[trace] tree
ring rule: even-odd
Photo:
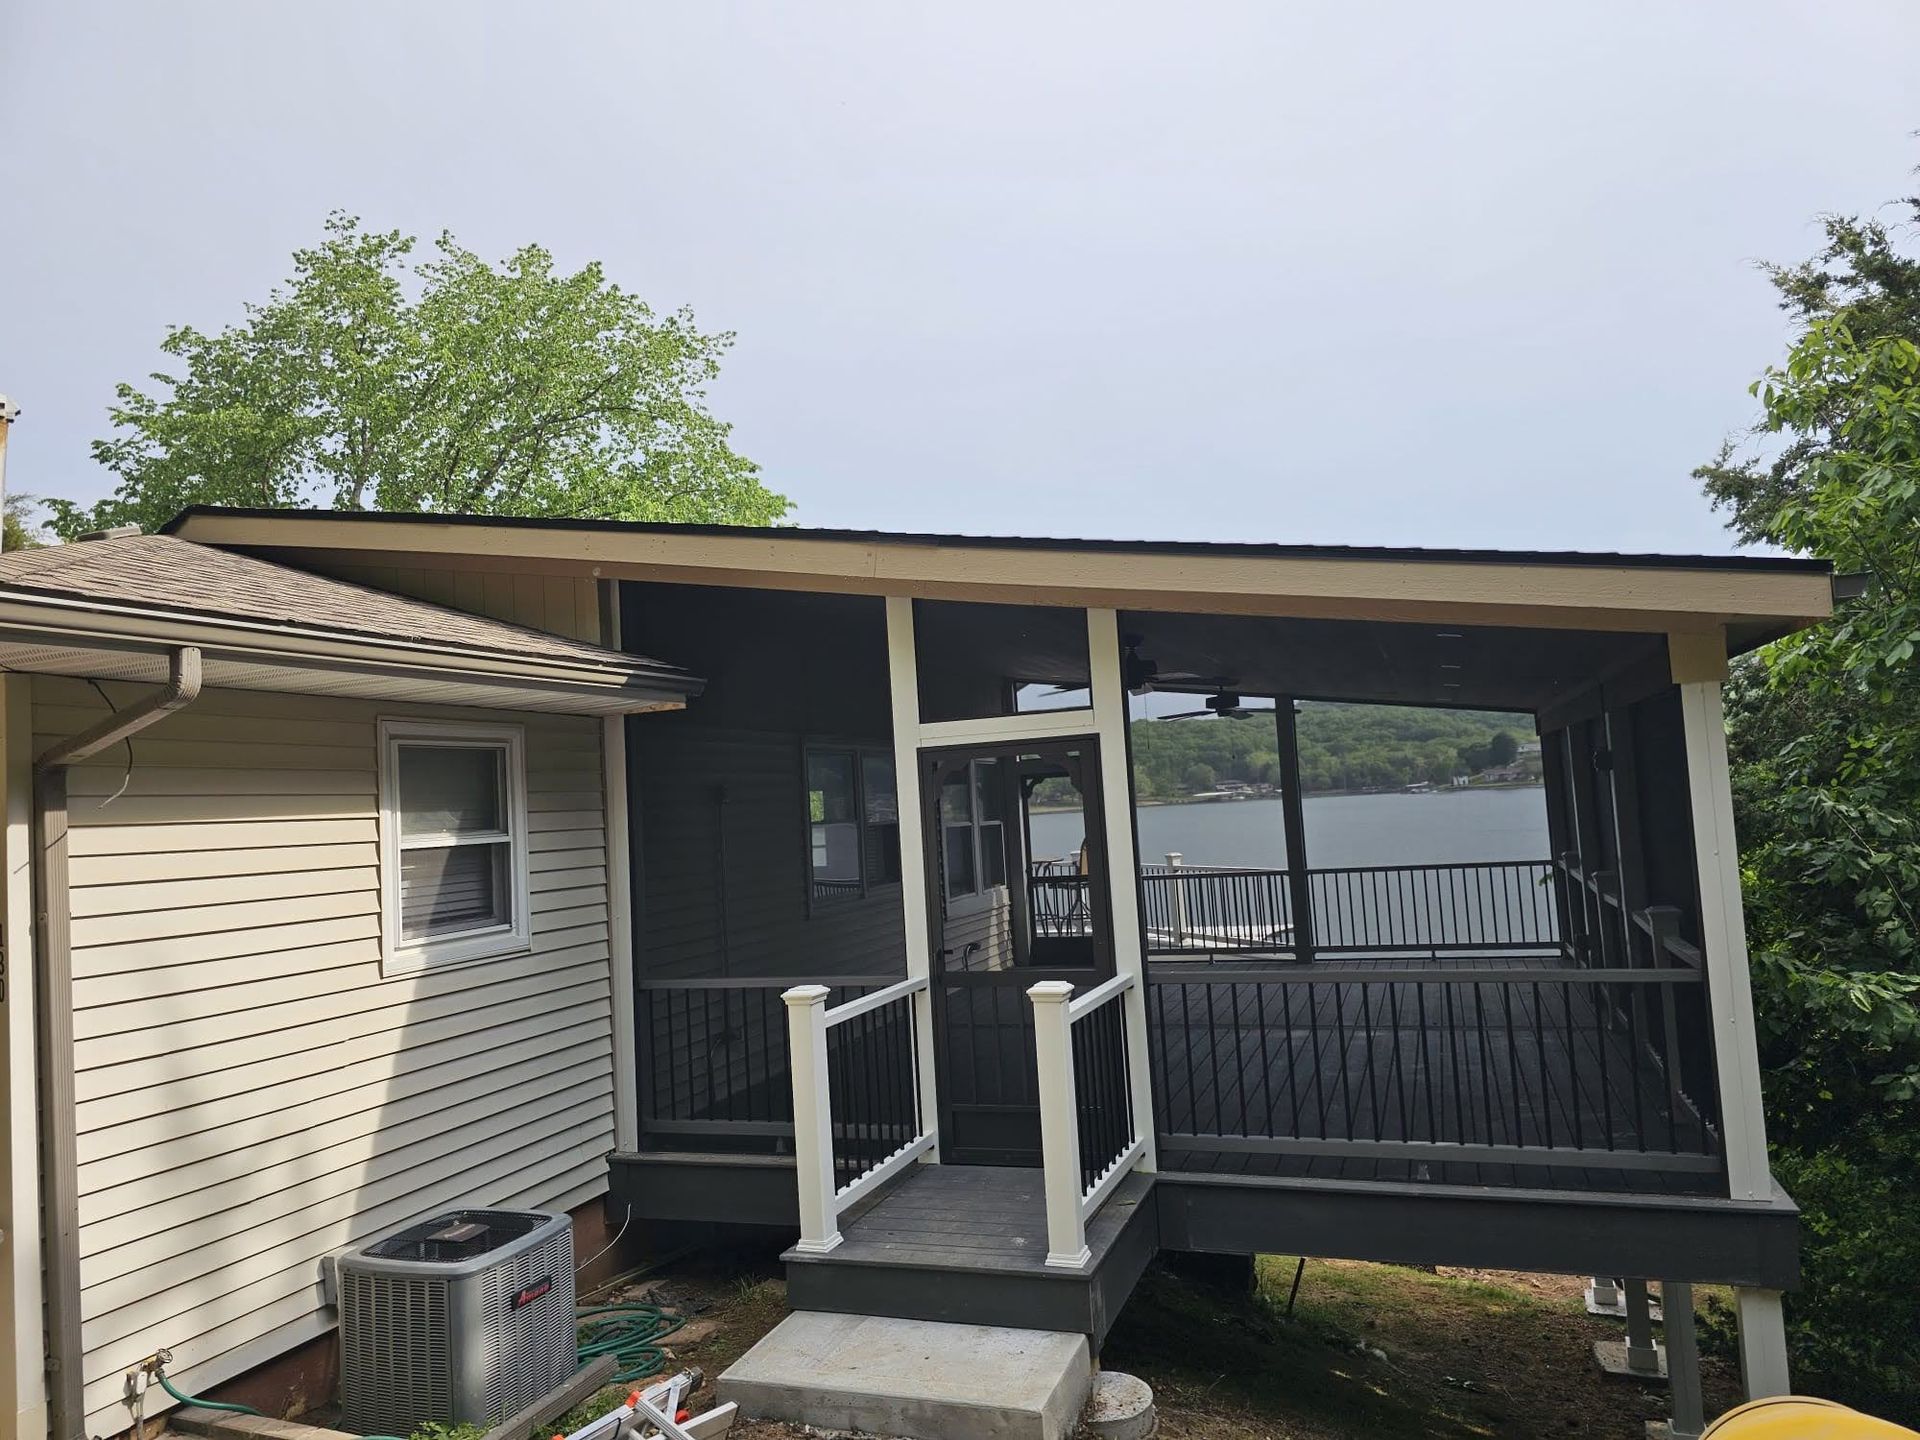
[[[1920,1209],[1910,1202],[1920,1183],[1920,660],[1920,265],[1879,221],[1829,219],[1824,250],[1813,262],[1770,272],[1799,333],[1786,361],[1754,385],[1762,409],[1760,454],[1726,452],[1696,473],[1741,538],[1831,559],[1839,570],[1867,573],[1867,593],[1826,624],[1772,645],[1729,677],[1730,745],[1775,1169],[1803,1208],[1805,1289],[1788,1308],[1802,1382],[1910,1420],[1920,1416]]]
[[[93,457],[120,477],[115,495],[91,507],[50,500],[55,530],[64,536],[131,521],[151,530],[186,505],[293,506],[771,524],[790,504],[760,483],[756,466],[729,447],[729,428],[707,409],[705,391],[733,337],[699,332],[685,309],[664,317],[608,280],[599,264],[560,274],[546,250],[527,245],[496,268],[442,234],[430,260],[410,262],[417,241],[398,232],[365,232],[356,218],[336,211],[319,246],[294,253],[292,280],[245,310],[245,322],[210,335],[188,325],[170,329],[160,348],[177,363],[146,391],[122,383],[110,412],[115,434],[92,445]]]
[[[4,515],[0,520],[3,530],[0,540],[0,548],[7,552],[40,547],[46,543],[33,515],[34,510],[43,503],[38,497],[20,492],[5,496]]]
[[[1510,766],[1518,756],[1518,742],[1510,732],[1502,730],[1497,732],[1489,739],[1487,749],[1491,765],[1498,767]]]

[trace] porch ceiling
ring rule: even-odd
[[[1639,665],[1664,663],[1664,636],[1631,633],[1413,624],[1128,612],[1122,618],[1122,633],[1140,636],[1140,653],[1164,671],[1233,677],[1242,694],[1513,710],[1536,712]],[[1155,689],[1201,693],[1210,687],[1168,682]]]

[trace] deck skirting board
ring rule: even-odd
[[[1778,1188],[1768,1202],[1738,1202],[1719,1198],[1560,1191],[1504,1190],[1381,1182],[1348,1182],[1162,1172],[1155,1183],[1160,1245],[1169,1250],[1241,1254],[1278,1253],[1410,1264],[1517,1269],[1566,1274],[1603,1274],[1793,1290],[1799,1285],[1798,1207]]]

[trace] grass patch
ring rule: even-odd
[[[1665,1390],[1602,1377],[1590,1357],[1591,1340],[1619,1336],[1619,1325],[1590,1318],[1576,1299],[1530,1294],[1492,1281],[1350,1262],[1310,1261],[1291,1318],[1285,1312],[1296,1259],[1269,1255],[1258,1260],[1255,1294],[1232,1294],[1158,1266],[1150,1270],[1104,1346],[1102,1363],[1138,1374],[1155,1387],[1166,1435],[1208,1440],[1257,1435],[1272,1440],[1330,1440],[1334,1437],[1526,1437],[1572,1435],[1641,1439],[1644,1420],[1665,1415]],[[1708,1365],[1708,1404],[1736,1400],[1724,1366]]]

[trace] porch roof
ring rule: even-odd
[[[678,666],[314,574],[172,536],[126,534],[0,556],[0,661],[12,669],[127,679],[163,679],[168,649],[187,644],[201,648],[210,685],[589,713],[609,713],[675,707],[700,689],[702,681]]]
[[[1051,538],[470,516],[191,507],[164,527],[172,535],[289,559],[360,552],[441,565],[467,564],[730,586],[1166,611],[1715,635],[1734,654],[1823,618],[1832,610],[1831,568],[1825,561],[1751,556],[1666,555]]]

